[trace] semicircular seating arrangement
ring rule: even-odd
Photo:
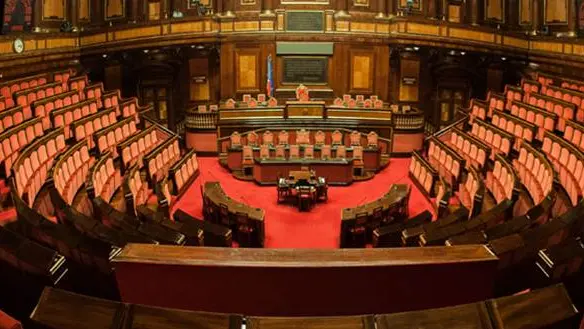
[[[126,291],[117,286],[128,281],[115,267],[121,267],[120,254],[127,258],[133,244],[169,253],[189,251],[185,246],[242,247],[241,255],[248,248],[265,246],[264,211],[231,199],[217,182],[201,184],[204,221],[172,207],[197,178],[200,169],[195,150],[185,151],[181,137],[141,113],[149,107],[140,107],[136,98],[123,99],[119,90],[105,91],[102,85],[70,70],[42,74],[1,84],[0,107],[0,176],[8,186],[18,218],[0,227],[0,258],[14,273],[0,273],[0,283],[5,277],[19,284],[31,282],[68,289],[83,294],[119,300]],[[504,296],[564,281],[571,292],[582,286],[584,250],[582,242],[584,207],[584,125],[579,121],[581,84],[552,76],[538,74],[531,79],[523,79],[518,86],[506,86],[503,94],[488,92],[486,100],[473,100],[455,123],[427,137],[422,148],[412,153],[407,171],[413,184],[393,184],[380,199],[343,210],[339,238],[341,248],[380,248],[403,247],[404,256],[415,246],[428,256],[478,243],[493,260],[489,272],[494,279],[491,296]],[[255,129],[218,140],[221,153],[238,153],[219,160],[232,170],[241,171],[258,159],[306,158],[312,160],[351,159],[363,177],[387,165],[392,141],[370,133],[337,129]],[[238,280],[248,288],[257,283],[250,268],[265,266],[271,260],[264,254],[253,263],[224,261],[221,266],[232,267],[235,275],[223,282]],[[432,211],[409,217],[408,203],[412,189],[418,189],[431,205]],[[172,264],[181,271],[190,266],[207,266],[230,248],[211,249],[193,248],[208,253],[205,260]],[[140,306],[116,306],[117,313],[122,318],[138,317]],[[480,303],[488,317],[509,300],[500,299]],[[535,292],[507,297],[529,304],[543,298]],[[134,264],[152,264],[164,278],[170,272],[156,267],[157,262],[135,254]],[[556,294],[549,300],[566,302],[565,288],[547,287]],[[33,317],[37,322],[50,321],[40,316],[48,302],[42,299]],[[377,315],[367,318],[379,327],[393,315]],[[251,327],[274,320],[248,317],[243,321]],[[293,250],[283,262],[296,272]],[[473,263],[475,255],[463,255],[464,262]],[[32,295],[39,292],[39,286],[28,285]],[[230,283],[230,290],[240,292],[238,284]],[[363,261],[355,254],[347,253],[352,260]],[[429,314],[451,311],[425,310]],[[47,300],[56,289],[45,292]],[[308,253],[317,259],[319,250]],[[75,300],[65,292],[61,298]],[[299,271],[316,270],[310,265]],[[430,272],[431,266],[423,262],[422,266]],[[156,272],[143,271],[144,278]],[[343,266],[327,264],[323,269]]]

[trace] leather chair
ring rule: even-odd
[[[254,236],[255,236],[255,231],[254,227],[250,225],[249,214],[241,212],[236,212],[235,216],[237,228],[237,240],[240,247],[248,248],[257,246]]]
[[[366,246],[367,238],[367,231],[368,213],[360,213],[356,215],[355,224],[350,230],[351,242],[350,246],[354,248],[363,248]]]
[[[231,218],[229,211],[228,206],[223,203],[219,205],[219,219],[218,223],[224,226],[229,227],[231,226]]]
[[[314,200],[314,197],[313,192],[310,186],[300,186],[298,190],[298,206],[301,211],[304,210],[309,210],[311,207]]]

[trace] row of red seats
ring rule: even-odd
[[[554,177],[554,170],[551,164],[544,155],[531,146],[528,142],[522,141],[519,150],[519,155],[518,159],[513,160],[513,165],[522,183],[525,187],[532,198],[535,204],[541,203],[548,194],[552,192]]]
[[[91,186],[93,187],[93,191],[87,193],[92,197],[101,197],[104,201],[109,203],[115,192],[121,185],[122,181],[122,178],[119,170],[115,168],[113,158],[110,153],[101,156],[101,157],[93,168],[93,171],[90,177],[91,181]]]
[[[125,140],[117,146],[118,150],[118,154],[121,154],[122,160],[123,168],[127,168],[137,163],[141,163],[144,155],[149,152],[162,142],[162,140],[157,132],[159,130],[152,126],[139,132]]]
[[[174,136],[161,143],[160,145],[144,156],[144,165],[146,169],[147,176],[147,180],[153,184],[153,185],[167,176],[168,169],[176,162],[179,160],[181,155],[178,136]]]
[[[137,132],[137,128],[135,120],[132,118],[127,118],[113,124],[94,133],[94,141],[97,145],[99,153],[102,154],[110,151],[114,157],[117,157],[117,150],[116,145],[117,145],[129,137]]]
[[[477,169],[481,169],[485,167],[487,158],[491,153],[491,149],[481,141],[453,126],[450,133],[450,136],[445,143],[464,157],[466,161],[466,168],[473,167]]]
[[[140,167],[136,165],[131,168],[128,173],[124,179],[124,194],[131,199],[131,203],[127,205],[126,211],[136,216],[138,216],[137,207],[141,205],[146,204],[153,192],[149,187],[147,183],[143,181],[140,172]]]
[[[575,119],[580,121],[584,120],[584,93],[568,89],[558,86],[543,84],[535,80],[523,79],[521,83],[523,89],[526,93],[526,97],[532,94],[538,94],[544,95],[576,105],[576,111],[568,110],[563,115],[559,115],[560,117],[571,120]]]
[[[98,100],[94,98],[90,98],[86,100],[78,103],[77,103],[58,109],[53,110],[49,113],[50,117],[50,121],[54,127],[64,127],[64,132],[67,139],[71,137],[70,125],[74,122],[82,118],[91,114],[97,113],[99,106]]]
[[[296,145],[311,145],[319,146],[329,144],[334,146],[344,144],[343,132],[336,130],[330,134],[330,141],[327,141],[327,137],[326,133],[320,130],[313,132],[302,129],[295,132],[296,137],[295,142]],[[256,147],[260,145],[291,145],[288,131],[283,130],[278,133],[278,139],[276,142],[274,134],[270,131],[266,131],[262,133],[260,142],[260,136],[254,131],[250,132],[245,135],[245,144],[249,146]],[[359,131],[353,131],[349,136],[349,142],[351,146],[363,146],[362,135]],[[233,132],[230,137],[230,146],[233,148],[239,148],[244,144],[241,135],[237,132]],[[378,147],[378,134],[372,131],[366,135],[366,147]]]
[[[191,182],[198,172],[198,165],[197,156],[194,149],[186,154],[169,169],[169,179],[173,186],[172,191],[172,195],[180,195],[184,190]],[[172,199],[168,199],[169,201]]]
[[[584,138],[582,138],[584,135],[584,125],[577,123],[573,121],[566,121],[566,127],[563,138],[570,142],[581,150],[584,150]]]
[[[468,170],[468,174],[464,183],[460,187],[458,196],[463,206],[465,206],[469,211],[469,219],[481,212],[482,205],[482,201],[484,197],[485,189],[485,185],[482,176],[474,168],[470,167]]]
[[[507,132],[487,122],[477,119],[472,122],[470,134],[476,137],[491,147],[490,159],[494,160],[497,153],[501,153],[508,156],[515,139],[514,135]]]
[[[566,140],[552,133],[546,133],[542,146],[542,150],[553,164],[555,170],[558,174],[560,183],[567,192],[573,206],[576,206],[581,199],[584,188],[584,154],[576,147]]]
[[[409,174],[411,178],[418,182],[421,188],[429,197],[433,197],[435,194],[435,187],[438,180],[438,173],[418,152],[414,152],[413,151],[409,168]]]
[[[25,148],[15,162],[13,167],[17,194],[29,207],[32,207],[37,194],[45,182],[49,170],[52,166],[55,157],[66,148],[65,138],[62,127],[53,131],[36,140]]]
[[[78,142],[83,140],[87,140],[90,148],[94,148],[94,143],[92,138],[93,133],[109,126],[117,122],[116,113],[115,108],[108,108],[110,109],[101,110],[96,113],[86,116],[82,118],[71,123],[71,129],[74,133],[74,140]]]
[[[453,150],[437,138],[435,137],[430,137],[429,142],[428,155],[428,159],[431,165],[438,170],[440,176],[444,178],[449,185],[454,188],[454,187],[461,177],[462,169],[465,168],[465,160],[457,152]]]
[[[549,112],[534,106],[518,101],[512,101],[510,111],[511,114],[528,122],[533,123],[537,126],[536,140],[543,141],[543,136],[545,131],[554,131],[556,125],[560,125],[562,132],[565,124],[564,119],[560,122],[556,113]]]
[[[515,140],[514,149],[518,149],[522,140],[525,140],[532,143],[536,134],[537,128],[534,124],[522,119],[498,110],[493,111],[492,124],[509,133],[515,135]]]
[[[78,191],[84,183],[90,168],[93,164],[94,158],[89,155],[89,148],[86,141],[82,141],[69,148],[69,149],[58,158],[58,160],[53,167],[53,174],[54,184],[57,190],[65,202],[70,205],[73,203],[73,200]]]
[[[499,203],[506,199],[512,200],[514,190],[518,184],[518,179],[512,166],[506,160],[503,156],[497,155],[494,162],[494,166],[492,171],[487,172],[485,183],[486,187],[490,190],[496,201]]]
[[[13,97],[13,94],[18,91],[45,84],[53,78],[50,73],[37,74],[39,75],[30,76],[15,80],[13,80],[0,84],[0,94],[3,98],[0,101],[0,111],[14,106],[15,104]]]
[[[45,130],[43,128],[41,118],[37,117],[24,122],[5,131],[0,134],[0,140],[2,144],[0,151],[0,163],[4,163],[4,177],[9,177],[11,174],[12,165],[19,155],[19,151],[24,148],[36,138],[44,135]]]

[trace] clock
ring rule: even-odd
[[[25,47],[24,46],[24,41],[20,38],[16,38],[13,42],[13,49],[15,53],[19,54],[23,52]]]

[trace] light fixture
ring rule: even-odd
[[[190,48],[193,49],[195,48],[195,45],[191,45]]]
[[[146,55],[149,51],[148,49],[144,49],[143,51]]]
[[[416,51],[420,50],[419,49],[419,47],[415,46],[412,48]]]
[[[505,57],[501,57],[502,62],[503,61],[506,61],[507,58]]]
[[[465,51],[461,51],[460,54],[464,56],[466,53]]]
[[[106,54],[102,54],[103,59],[104,58],[107,58],[109,56]]]
[[[196,48],[200,50],[200,49],[204,49],[205,47],[202,45],[197,45],[197,47]]]

